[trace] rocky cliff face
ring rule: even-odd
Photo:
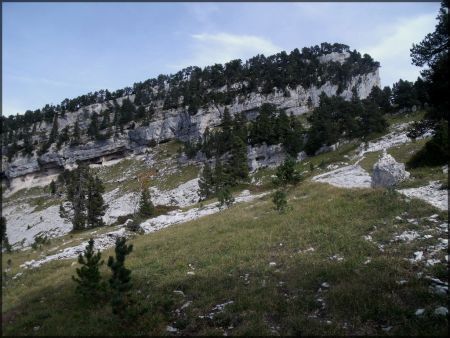
[[[129,127],[122,136],[104,141],[90,142],[75,147],[63,146],[59,151],[53,147],[44,154],[40,156],[35,155],[30,157],[15,157],[10,164],[2,157],[2,169],[4,177],[8,180],[36,174],[42,175],[46,170],[71,167],[78,160],[98,163],[109,159],[126,156],[129,152],[139,152],[147,146],[175,139],[183,140],[196,139],[204,133],[206,127],[213,128],[219,125],[225,108],[229,109],[231,115],[243,112],[251,119],[257,115],[258,108],[264,103],[270,103],[285,109],[288,114],[300,115],[312,109],[308,105],[308,99],[316,107],[319,103],[319,97],[323,93],[329,96],[339,95],[348,100],[352,97],[352,89],[355,88],[360,99],[367,97],[374,86],[380,87],[379,72],[374,72],[355,76],[338,95],[338,86],[327,82],[320,87],[305,88],[301,86],[276,90],[272,93],[267,95],[255,93],[235,97],[230,105],[222,106],[211,104],[199,109],[195,115],[190,115],[184,107],[176,109],[163,110],[163,101],[153,102],[155,111],[151,122],[146,126]],[[72,125],[78,120],[81,129],[86,129],[89,119],[94,112],[99,113],[107,109],[111,102],[105,102],[84,107],[75,112],[68,113],[58,121],[59,129]],[[342,63],[346,56],[345,53],[333,53],[322,56],[321,62],[337,61]],[[51,128],[49,124],[43,123],[36,128],[36,134],[48,134]],[[260,150],[256,150],[249,153],[252,158],[252,168],[258,167],[256,153]],[[128,98],[133,102],[135,97],[131,95],[117,100],[118,105],[122,104],[123,99]]]

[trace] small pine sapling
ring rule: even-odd
[[[110,268],[112,272],[112,275],[109,282],[112,292],[111,303],[113,313],[120,316],[126,315],[129,306],[131,302],[130,297],[130,291],[132,287],[131,278],[131,270],[124,267],[126,256],[132,253],[133,245],[126,245],[126,237],[118,237],[116,240],[115,251],[116,259],[110,256],[107,264]]]
[[[105,262],[101,259],[101,255],[100,251],[94,252],[94,241],[91,237],[82,255],[81,253],[78,258],[78,263],[82,265],[81,267],[76,269],[77,277],[72,276],[72,279],[78,284],[76,290],[84,300],[90,300],[94,302],[103,295],[103,291],[105,290],[105,283],[101,281],[100,267]]]

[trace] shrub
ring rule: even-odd
[[[288,206],[287,202],[286,193],[282,190],[277,190],[273,195],[273,196],[272,200],[275,206],[275,210],[276,210],[280,213],[284,213],[287,209],[288,211]]]

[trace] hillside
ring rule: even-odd
[[[12,188],[39,184],[41,177],[59,173],[65,168],[71,168],[77,160],[99,163],[133,154],[142,154],[150,146],[172,140],[191,141],[203,136],[205,129],[219,126],[225,110],[233,116],[244,114],[246,119],[254,119],[263,103],[272,104],[289,114],[300,115],[318,106],[322,92],[329,96],[338,95],[350,101],[354,90],[360,99],[368,98],[372,88],[380,86],[378,71],[379,64],[367,55],[362,56],[345,45],[324,43],[319,47],[303,48],[301,52],[297,49],[288,54],[284,52],[267,57],[259,55],[242,64],[242,60],[234,60],[224,65],[216,65],[204,68],[190,67],[170,76],[163,75],[112,93],[103,90],[70,100],[65,100],[56,106],[48,105],[34,112],[28,111],[23,115],[2,117],[2,185]]]
[[[163,75],[114,92],[103,90],[2,120],[2,231],[7,228],[2,237],[2,325],[5,335],[442,335],[448,330],[448,167],[441,157],[437,164],[417,166],[414,161],[445,138],[445,129],[428,121],[427,100],[401,106],[393,104],[391,88],[380,89],[379,63],[341,44],[327,44],[266,57],[259,55],[245,62],[238,60],[203,68],[190,67],[170,76]],[[113,315],[110,293],[83,303],[72,279],[90,237],[106,262],[120,237],[134,245],[125,265],[131,272],[130,306],[124,316]],[[99,267],[104,282],[111,276],[108,264]]]
[[[180,168],[176,161],[178,146],[173,141],[155,146],[150,154],[123,159],[110,165],[92,167],[106,184],[105,200],[114,204],[106,216],[116,221],[118,215],[130,213],[136,201],[137,177],[153,172],[150,189],[156,204],[177,205],[174,210],[141,223],[146,235],[135,235],[119,225],[76,233],[60,228],[56,238],[27,250],[4,254],[3,325],[6,334],[62,334],[77,335],[114,333],[119,334],[234,334],[288,334],[378,334],[431,334],[440,335],[447,331],[447,319],[436,309],[445,306],[448,288],[447,261],[448,200],[446,190],[439,190],[439,182],[445,182],[448,176],[442,168],[410,169],[411,176],[394,191],[370,188],[372,168],[384,149],[398,161],[405,162],[417,152],[430,136],[414,142],[406,136],[405,126],[421,117],[421,112],[405,117],[391,119],[388,133],[374,138],[365,146],[355,142],[346,143],[334,150],[298,162],[296,166],[303,173],[304,181],[288,190],[288,202],[292,209],[285,214],[276,212],[268,195],[274,188],[270,181],[275,169],[260,169],[252,174],[251,183],[234,188],[236,204],[222,211],[210,199],[198,204],[191,183],[198,178],[199,166],[192,164]],[[88,309],[89,316],[81,316],[87,310],[74,298],[72,276],[76,263],[75,258],[92,235],[105,258],[112,253],[112,246],[117,235],[129,235],[135,248],[127,264],[132,271],[135,295],[140,299],[139,309],[143,311],[133,327],[122,327],[110,317],[108,305]],[[16,192],[3,201],[9,224],[26,224],[33,221],[23,218],[33,216],[37,224],[28,230],[20,229],[20,235],[29,232],[31,238],[41,226],[55,220],[51,205],[59,205],[59,199],[50,195],[45,188],[37,187]],[[345,175],[348,166],[359,167],[361,179],[353,174]],[[438,182],[425,193],[419,193],[429,180]],[[18,238],[13,226],[7,228],[10,239]],[[331,177],[331,185],[322,182],[324,174]],[[31,214],[15,208],[35,208]],[[406,196],[411,188],[417,195]]]

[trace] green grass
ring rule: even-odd
[[[409,219],[424,217],[436,212],[434,208],[416,199],[407,204],[398,194],[389,194],[382,190],[343,190],[328,185],[305,182],[289,190],[288,197],[292,210],[281,215],[274,211],[269,195],[253,202],[236,205],[220,213],[168,228],[152,234],[135,237],[132,241],[135,249],[126,264],[132,271],[135,295],[140,302],[139,309],[147,310],[128,325],[121,325],[111,314],[110,305],[101,302],[88,309],[78,302],[74,292],[75,286],[70,277],[74,272],[73,259],[45,264],[40,269],[28,270],[16,281],[11,280],[3,291],[3,334],[26,335],[34,334],[45,335],[164,335],[166,325],[176,326],[186,335],[228,334],[235,335],[272,335],[271,327],[278,327],[277,333],[283,335],[315,335],[368,334],[385,335],[382,325],[394,326],[388,334],[422,335],[444,335],[448,328],[447,319],[427,315],[422,318],[414,317],[414,311],[421,306],[430,314],[437,305],[446,305],[446,297],[431,294],[425,281],[416,277],[416,268],[402,258],[409,257],[417,247],[400,244],[388,245],[383,253],[375,245],[361,238],[377,225],[380,230],[373,235],[379,241],[386,241],[409,224],[393,222],[394,217],[406,211]],[[198,318],[209,313],[214,306],[231,300],[235,301],[212,320]],[[193,303],[178,317],[174,312],[189,300]],[[328,282],[331,288],[319,294],[318,290],[322,282]],[[326,301],[326,307],[323,311],[316,299],[319,295]],[[328,258],[336,254],[345,258],[341,263]],[[195,276],[187,275],[190,263],[195,267]],[[310,247],[316,248],[314,252],[298,253]],[[395,282],[401,279],[409,280],[407,284],[399,285]],[[175,294],[173,290],[183,290],[185,297]],[[369,265],[363,264],[368,256],[373,260]],[[111,249],[103,253],[103,258],[113,253]],[[277,262],[275,267],[269,266],[269,262]],[[36,333],[32,328],[37,326],[41,327]],[[110,274],[103,268],[105,278]],[[446,217],[444,213],[439,213],[440,218]]]
[[[405,123],[409,122],[422,120],[425,115],[426,112],[423,110],[419,110],[413,113],[403,114],[387,114],[385,115],[386,119],[390,125]]]

